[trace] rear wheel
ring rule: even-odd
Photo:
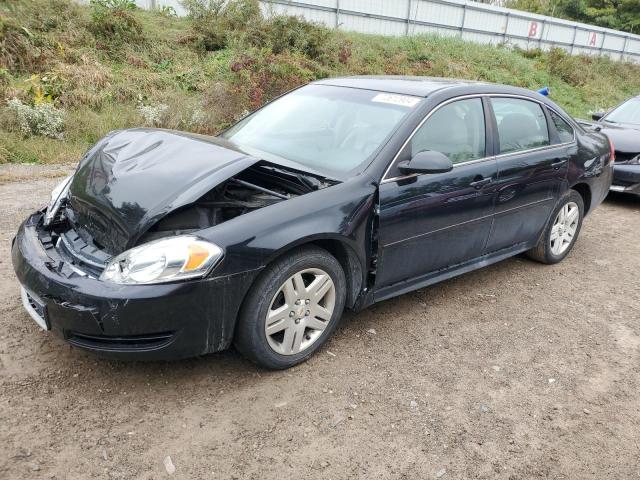
[[[584,206],[583,200],[580,194],[574,190],[570,190],[559,202],[551,216],[551,220],[546,227],[544,232],[537,246],[527,253],[530,258],[548,264],[558,263],[566,257],[572,249],[578,237],[581,227],[583,218]]]
[[[338,261],[326,251],[317,247],[304,247],[276,261],[265,269],[250,291],[243,305],[238,322],[235,339],[236,348],[253,361],[267,368],[276,369],[288,368],[307,359],[326,341],[336,328],[343,311],[346,295],[345,275]]]

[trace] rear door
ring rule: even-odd
[[[497,191],[493,226],[487,244],[486,253],[490,253],[525,242],[533,242],[537,240],[556,202],[567,174],[571,146],[567,143],[559,143],[555,128],[550,125],[550,118],[546,109],[542,104],[534,100],[517,97],[496,97],[490,99],[496,136],[497,165],[498,171],[496,186]]]
[[[447,155],[454,164],[453,170],[445,173],[402,176],[393,166],[380,185],[380,200],[379,231],[380,258],[376,282],[379,289],[403,282],[410,284],[433,272],[459,264],[482,255],[491,227],[497,167],[491,152],[486,127],[489,118],[483,98],[477,97],[449,102],[436,108],[416,131],[400,153],[396,162],[408,159],[422,150],[438,151]]]

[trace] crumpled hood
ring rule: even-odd
[[[137,240],[155,223],[171,211],[194,202],[214,187],[259,161],[222,139],[159,129],[132,129],[111,133],[96,144],[81,161],[70,186],[69,201],[71,208],[72,222],[88,232],[98,244],[111,254],[116,254],[134,246]]]

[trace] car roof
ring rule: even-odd
[[[349,77],[330,78],[312,82],[315,84],[364,89],[397,94],[427,97],[435,92],[447,89],[455,89],[457,94],[514,94],[535,97],[539,99],[544,98],[548,103],[548,99],[531,90],[500,84],[462,79],[413,76],[353,76]]]
[[[312,82],[316,84],[365,89],[398,94],[426,97],[438,90],[453,87],[488,85],[493,85],[489,83],[458,79],[433,77],[409,76],[353,76],[347,77],[330,78]]]

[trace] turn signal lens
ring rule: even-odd
[[[177,236],[153,241],[127,251],[113,258],[100,276],[100,280],[121,284],[153,284],[205,276],[217,265],[223,256],[223,251],[219,246],[192,236]]]
[[[188,259],[183,269],[186,272],[195,270],[199,267],[206,261],[210,254],[208,250],[196,243],[193,243],[188,246]]]

